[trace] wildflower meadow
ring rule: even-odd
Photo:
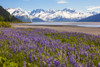
[[[92,35],[83,33],[71,32],[58,32],[54,30],[48,29],[31,29],[15,28],[16,29],[8,28],[0,28],[0,67],[100,67],[100,36]]]

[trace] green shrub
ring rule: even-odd
[[[2,22],[0,22],[0,27],[2,27],[6,28],[11,27],[10,23]]]

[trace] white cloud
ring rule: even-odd
[[[64,0],[60,0],[56,3],[61,4],[63,4],[68,3],[68,2]]]
[[[91,10],[100,9],[100,6],[93,6],[95,7],[91,7],[86,10]]]

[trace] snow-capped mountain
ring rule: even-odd
[[[10,8],[6,9],[10,14],[15,16],[17,18],[25,22],[31,22],[32,17],[30,16],[28,12],[23,10],[20,8]]]
[[[66,8],[62,10],[54,10],[48,9],[50,10],[39,9],[35,9],[31,11],[25,11],[20,8],[10,8],[6,9],[9,13],[20,19],[25,22],[31,22],[29,21],[34,22],[38,19],[37,18],[41,20],[42,21],[52,21],[56,22],[57,20],[57,22],[62,21],[66,22],[67,21],[77,21],[84,18],[97,14],[96,12],[81,12],[68,8]]]

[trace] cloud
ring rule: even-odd
[[[64,0],[60,0],[57,2],[55,3],[62,4],[68,3],[68,2]]]
[[[95,7],[91,7],[86,10],[91,10],[100,9],[100,6],[93,6]]]

